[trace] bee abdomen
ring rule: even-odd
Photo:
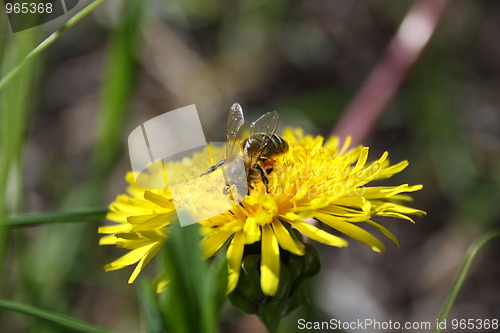
[[[277,135],[271,135],[264,133],[259,133],[250,138],[247,142],[254,147],[250,147],[249,151],[256,150],[262,150],[262,157],[270,157],[282,154],[288,151],[289,148],[287,142],[281,137]],[[264,145],[265,143],[265,147],[261,147]]]
[[[288,148],[288,144],[281,136],[275,135],[273,135],[266,148],[269,148],[265,151],[269,151],[270,155],[279,155],[284,153],[288,151],[289,147]]]
[[[261,157],[270,157],[282,154],[288,151],[289,148],[287,143],[284,139],[277,135],[271,135],[264,133],[258,133],[244,140],[242,147],[245,155],[250,156],[260,153],[262,153]]]

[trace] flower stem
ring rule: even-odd
[[[446,319],[448,315],[464,282],[466,275],[469,270],[473,260],[478,252],[486,243],[495,238],[500,236],[500,230],[493,230],[482,236],[473,242],[467,251],[465,255],[464,259],[454,280],[452,284],[451,288],[439,314],[438,318],[438,322],[442,322]],[[441,328],[437,327],[432,333],[441,333]]]

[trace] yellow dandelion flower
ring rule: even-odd
[[[313,219],[351,238],[361,242],[377,252],[385,250],[384,245],[374,236],[362,227],[368,225],[373,226],[399,246],[397,239],[389,230],[371,219],[376,216],[394,217],[414,222],[408,215],[425,215],[423,211],[407,207],[405,203],[412,199],[404,194],[422,189],[422,185],[410,186],[406,184],[398,186],[368,186],[373,181],[388,178],[401,171],[408,165],[407,160],[391,166],[386,152],[376,161],[368,163],[368,148],[361,146],[348,150],[349,140],[340,148],[338,138],[334,137],[326,141],[320,136],[305,135],[301,129],[287,129],[283,136],[290,148],[288,152],[274,159],[273,171],[268,175],[269,183],[267,190],[262,182],[255,184],[243,201],[230,210],[201,222],[202,247],[205,258],[211,258],[227,245],[228,273],[228,293],[232,292],[238,284],[245,246],[260,243],[261,252],[260,269],[260,284],[264,295],[273,296],[278,290],[281,264],[280,251],[287,251],[298,256],[303,256],[305,252],[304,242],[293,229],[315,241],[337,247],[344,247],[349,244],[346,240],[308,221]],[[166,238],[168,225],[175,219],[175,210],[169,190],[147,190],[138,188],[133,182],[133,176],[129,174],[127,179],[130,184],[129,195],[121,196],[110,206],[109,219],[119,223],[115,226],[103,227],[98,231],[112,235],[101,238],[101,244],[113,244],[133,250],[108,266],[108,270],[117,269],[140,262],[128,282],[133,282],[138,273],[157,251]],[[185,177],[186,170],[178,164],[179,172]],[[193,155],[191,164],[197,164],[197,155]],[[199,189],[200,193],[208,189]]]
[[[106,218],[119,224],[100,227],[98,231],[103,234],[110,234],[101,238],[99,242],[100,245],[115,245],[131,251],[104,267],[106,271],[117,270],[131,265],[138,264],[129,279],[128,283],[133,283],[141,271],[159,250],[167,238],[169,226],[176,216],[175,208],[168,189],[162,190],[146,190],[136,185],[133,172],[129,172],[125,178],[130,185],[127,190],[128,194],[119,195],[114,202],[110,204]],[[163,281],[158,281],[158,288],[162,289],[165,285]]]
[[[368,148],[361,146],[348,151],[348,141],[341,149],[338,138],[332,138],[324,144],[322,137],[305,136],[301,130],[286,130],[283,136],[290,146],[288,153],[276,158],[273,171],[269,176],[269,194],[261,183],[245,199],[242,203],[230,211],[202,222],[204,229],[203,248],[207,257],[213,256],[225,243],[229,242],[227,254],[229,269],[228,292],[233,291],[238,282],[245,245],[261,242],[261,287],[264,294],[271,296],[275,294],[278,288],[280,272],[280,249],[299,256],[304,254],[305,246],[291,231],[291,226],[309,238],[318,242],[337,247],[344,247],[349,244],[346,240],[303,220],[315,219],[340,232],[367,245],[376,252],[381,252],[386,248],[378,239],[361,227],[362,223],[374,226],[398,245],[396,237],[387,229],[372,220],[373,216],[384,216],[401,218],[414,222],[406,215],[424,215],[424,212],[404,206],[403,202],[410,199],[400,193],[411,192],[421,189],[421,185],[414,186],[404,185],[389,187],[370,187],[366,185],[372,181],[387,178],[401,171],[409,164],[405,161],[391,166],[385,152],[378,160],[367,164]]]

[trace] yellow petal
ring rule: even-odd
[[[256,212],[255,213],[252,218],[254,218],[257,223],[258,224],[262,226],[262,225],[269,224],[272,220],[272,216],[268,211],[264,210],[260,210]]]
[[[375,252],[381,252],[385,250],[385,246],[375,237],[365,230],[351,223],[347,222],[340,218],[332,215],[318,212],[315,216],[316,218],[324,223],[348,236],[354,239],[359,241],[368,246]]]
[[[288,212],[284,215],[280,217],[282,217],[289,221],[296,221],[300,219],[300,218],[297,214],[290,212]]]
[[[110,235],[102,237],[99,240],[99,245],[114,245],[116,243],[117,239],[114,235]]]
[[[262,207],[264,208],[270,213],[274,215],[276,214],[278,210],[278,206],[275,200],[270,196],[267,195],[262,198],[261,203]]]
[[[245,241],[246,244],[251,244],[256,242],[259,241],[261,236],[260,229],[257,223],[258,223],[255,217],[253,216],[249,216],[251,217],[248,217],[244,225],[244,229]]]
[[[154,257],[161,247],[162,243],[153,243],[149,250],[144,257],[140,260],[138,264],[135,268],[128,281],[129,284],[132,284],[135,280],[144,267],[148,264],[153,257]]]
[[[155,244],[151,244],[131,251],[109,264],[103,268],[107,271],[116,270],[134,264],[142,259],[147,253]]]
[[[102,226],[98,228],[98,232],[102,234],[113,234],[127,232],[131,229],[131,226],[127,224],[120,224],[116,225]]]
[[[159,294],[166,290],[167,286],[168,286],[169,282],[163,275],[159,275],[161,276],[156,277],[154,281],[153,281],[155,288],[157,294]]]
[[[118,234],[116,244],[118,247],[122,247],[128,249],[136,249],[153,243],[156,241],[151,241],[150,239],[146,238],[131,239],[121,238],[121,236],[125,236],[128,234]]]
[[[390,202],[386,202],[375,206],[375,211],[377,212],[377,216],[381,214],[379,212],[389,213],[390,212],[401,214],[410,215],[424,216],[427,214],[426,213],[420,210],[409,207],[395,203]],[[412,222],[414,220],[408,219]]]
[[[236,287],[239,279],[240,272],[244,246],[243,237],[243,233],[238,231],[234,236],[228,249],[226,255],[228,262],[228,281],[227,294],[231,293]]]
[[[310,209],[314,210],[322,208],[330,204],[331,199],[328,197],[321,197],[311,200],[309,205],[310,207]]]
[[[345,239],[335,236],[315,227],[315,226],[300,220],[291,223],[296,229],[306,236],[316,241],[327,245],[339,247],[345,247],[349,244]]]
[[[209,258],[213,256],[222,246],[229,238],[233,233],[231,232],[213,232],[204,237],[201,243],[204,259]]]
[[[373,163],[377,163],[382,165],[385,164],[386,161],[388,156],[388,152],[386,150],[379,159],[380,160],[378,160]]]
[[[144,199],[145,199],[154,203],[161,207],[166,208],[174,208],[174,204],[172,199],[169,199],[162,196],[156,194],[150,191],[146,191],[144,194]]]
[[[261,268],[261,287],[264,294],[270,296],[274,296],[278,288],[280,271],[280,261],[278,241],[270,225],[264,225],[262,228],[262,246],[261,253],[262,251]]]
[[[399,242],[395,235],[393,234],[387,229],[381,225],[373,221],[369,220],[366,221],[366,222],[371,225],[375,227],[380,231],[387,237],[393,241],[399,249]]]
[[[153,230],[162,228],[170,224],[172,220],[176,217],[176,212],[174,211],[169,213],[163,214],[156,214],[145,216],[132,216],[128,218],[128,222],[133,225],[132,232],[139,231]]]
[[[111,211],[112,208],[110,204],[109,210],[110,209],[106,215],[106,219],[109,220],[120,223],[126,223],[127,221],[128,214],[124,214],[119,212]]]
[[[395,174],[400,172],[406,168],[409,164],[409,162],[407,161],[402,161],[402,162],[380,170],[379,171],[376,178],[381,179],[388,178]]]
[[[374,187],[367,187],[363,188],[363,197],[366,199],[373,199],[388,198],[400,193],[408,192],[412,192],[420,190],[424,186],[420,185],[409,186],[406,184],[398,186],[390,186],[384,187],[386,186]]]
[[[361,151],[356,164],[352,171],[352,173],[356,173],[358,172],[364,167],[368,157],[368,153],[369,149],[368,147],[363,147],[363,149]]]
[[[352,141],[352,137],[351,136],[347,136],[345,140],[343,146],[339,152],[338,151],[337,155],[341,155],[345,153],[345,152],[348,148],[350,145]]]
[[[411,218],[405,215],[399,213],[393,212],[379,212],[375,215],[380,216],[391,217],[395,218],[404,219],[411,222],[411,223],[415,223],[415,221]]]
[[[341,216],[343,220],[351,222],[363,222],[369,219],[372,215],[370,211],[362,211],[348,207],[343,206],[331,205],[318,211],[332,215],[337,216]],[[317,216],[315,213],[315,217]]]
[[[280,247],[296,255],[304,255],[305,251],[305,247],[304,244],[292,237],[287,229],[283,226],[281,221],[275,219],[272,224],[274,232],[278,241]]]
[[[361,209],[365,212],[369,212],[371,205],[372,204],[368,201],[362,196],[354,196],[352,197],[347,197],[339,198],[334,201],[334,204],[338,206],[355,207],[357,207]]]
[[[337,151],[339,146],[340,141],[339,137],[335,136],[331,136],[326,142],[324,146],[326,148],[335,151]]]

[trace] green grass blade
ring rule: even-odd
[[[182,228],[178,225],[178,222],[174,222],[169,240],[165,245],[164,258],[165,256],[165,271],[169,284],[165,294],[165,301],[162,307],[168,329],[174,332],[183,333],[191,333],[200,332],[201,320],[190,320],[190,318],[202,318],[202,309],[200,306],[200,297],[205,283],[206,269],[206,264],[202,262],[199,246],[200,239],[198,234],[197,225],[192,225]]]
[[[170,236],[164,247],[164,253],[165,273],[169,283],[165,292],[165,298],[162,307],[164,317],[169,331],[180,333],[194,333],[198,332],[213,333],[218,333],[218,321],[221,307],[225,298],[227,272],[226,267],[226,262],[224,258],[218,258],[209,265],[208,261],[202,259],[200,244],[199,224],[182,227],[175,221]]]
[[[32,306],[18,303],[3,299],[0,299],[0,307],[6,309],[31,316],[46,320],[60,325],[69,328],[85,332],[106,333],[110,333],[111,331],[101,328],[69,316],[51,312],[45,311]]]
[[[456,277],[452,284],[450,291],[445,301],[438,317],[438,322],[441,322],[446,319],[464,282],[473,260],[480,249],[487,243],[491,240],[497,237],[500,237],[500,230],[493,230],[474,241],[469,248],[460,267]],[[436,333],[440,333],[442,329],[437,328],[432,332]]]
[[[109,50],[106,61],[106,71],[101,96],[100,112],[98,122],[98,135],[93,154],[92,169],[90,180],[90,189],[89,198],[100,198],[108,176],[118,157],[122,147],[123,137],[123,129],[133,92],[136,74],[135,52],[138,48],[140,25],[144,4],[143,0],[128,1],[121,9],[119,25],[112,30]],[[94,205],[97,202],[89,202]]]
[[[148,280],[142,279],[138,287],[138,294],[141,307],[146,326],[146,333],[161,333],[165,332],[165,329],[161,312],[159,308],[158,300],[157,296],[156,291],[152,282]]]
[[[40,66],[39,58],[23,68],[15,78],[0,93],[0,220],[8,215],[22,211],[24,203],[23,197],[24,151],[24,144],[30,118],[29,116],[33,108],[33,101],[37,100],[38,91],[35,87],[39,80]],[[38,32],[35,28],[32,33],[27,34],[11,35],[6,40],[1,66],[2,73],[11,68],[35,46],[37,41]],[[5,242],[7,235],[6,227],[0,224],[0,270],[2,270],[6,254]]]
[[[71,18],[61,27],[56,31],[50,35],[44,40],[36,47],[32,51],[28,53],[20,63],[9,71],[5,76],[0,79],[0,90],[2,90],[10,80],[18,74],[18,73],[25,65],[55,42],[65,31],[74,25],[83,18],[87,15],[99,5],[106,0],[96,0],[88,5],[75,15]]]
[[[18,205],[16,201],[19,201],[19,193],[7,193],[7,188],[10,182],[10,191],[14,183],[17,187],[21,187],[19,183],[22,173],[23,151],[25,138],[29,120],[29,114],[32,108],[32,102],[37,96],[37,92],[35,88],[39,76],[38,63],[32,62],[29,66],[25,67],[6,89],[0,93],[0,122],[1,126],[0,149],[1,172],[0,179],[0,190],[3,192],[0,194],[1,204],[5,204],[5,197],[11,197],[11,204],[10,211],[19,209]],[[7,45],[2,64],[2,72],[14,66],[18,59],[23,57],[35,44],[36,33],[14,36]],[[1,207],[0,212],[7,213],[6,207]],[[19,192],[16,187],[13,192]]]
[[[30,214],[18,215],[5,218],[0,222],[3,225],[9,227],[20,227],[38,225],[58,223],[86,222],[103,220],[107,213],[107,208],[95,208],[93,209],[71,212],[60,212],[48,213]]]
[[[203,320],[204,320],[205,327],[212,328],[217,328],[219,323],[220,312],[223,305],[227,298],[226,294],[228,273],[227,270],[227,261],[224,252],[215,257],[210,266],[206,278],[205,288],[202,300],[202,307],[204,310]]]

